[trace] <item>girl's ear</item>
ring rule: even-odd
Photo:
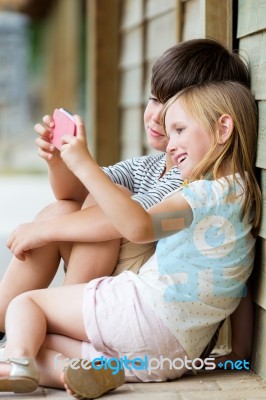
[[[228,140],[232,133],[233,132],[234,124],[233,120],[231,116],[227,114],[224,114],[219,118],[218,123],[218,142],[219,144],[223,144]]]

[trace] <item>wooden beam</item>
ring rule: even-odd
[[[232,0],[200,0],[200,4],[202,12],[201,14],[203,19],[202,24],[204,32],[204,37],[209,38],[216,39],[225,46],[230,49],[232,49],[232,21],[233,7]]]
[[[78,113],[78,82],[79,60],[80,53],[79,48],[80,39],[79,34],[79,22],[80,12],[79,3],[71,0],[57,0],[47,21],[46,40],[46,78],[44,86],[44,113],[51,113],[55,107],[64,107],[75,113]]]
[[[182,1],[180,0],[176,0],[176,11],[175,9],[176,17],[176,41],[177,43],[181,42],[182,38],[183,22],[183,12]]]
[[[100,165],[108,165],[113,164],[118,161],[119,157],[118,101],[118,62],[119,0],[87,0],[88,18],[88,47],[87,51],[88,67],[88,85],[87,92],[90,127],[89,135],[93,144],[95,157]]]
[[[266,355],[266,312],[262,307],[256,306],[255,320],[254,335],[254,340],[252,354],[252,362],[251,366],[256,372],[259,375],[264,379],[266,379],[266,365],[265,361]]]

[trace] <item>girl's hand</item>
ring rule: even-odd
[[[88,163],[92,160],[92,156],[90,154],[87,146],[86,133],[84,124],[80,116],[76,115],[74,116],[77,129],[77,134],[75,137],[69,136],[63,136],[62,140],[61,153],[61,157],[69,169],[76,175],[78,175],[79,171],[83,170],[86,163]]]
[[[26,257],[30,252],[30,250],[46,245],[48,242],[45,236],[45,230],[44,223],[39,221],[37,222],[32,222],[19,225],[12,233],[9,238],[7,242],[7,246],[13,254],[17,258],[22,261],[24,261]]]
[[[51,116],[47,115],[43,117],[43,124],[39,123],[34,126],[35,133],[36,132],[39,136],[35,141],[35,143],[38,147],[38,152],[39,156],[48,162],[57,157],[59,158],[59,152],[51,142],[52,136],[52,131],[51,131],[54,126],[54,122]]]

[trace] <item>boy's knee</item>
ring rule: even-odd
[[[35,220],[39,221],[44,220],[58,216],[71,213],[77,211],[81,209],[81,205],[78,202],[70,200],[59,200],[55,202],[50,204],[41,210],[37,215],[35,219]]]

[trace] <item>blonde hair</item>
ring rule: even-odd
[[[212,82],[195,85],[184,89],[178,93],[167,102],[162,114],[163,124],[165,128],[165,115],[170,106],[178,99],[179,99],[184,107],[191,116],[198,121],[201,126],[209,132],[213,140],[213,144],[206,155],[192,173],[191,180],[206,179],[217,179],[223,176],[223,171],[228,163],[230,165],[234,181],[238,180],[235,173],[239,173],[244,183],[245,198],[243,209],[244,214],[254,207],[256,211],[253,222],[253,226],[256,231],[259,226],[261,211],[261,193],[255,175],[255,162],[257,142],[258,126],[258,121],[257,108],[255,100],[249,89],[238,82],[224,81],[220,82]],[[228,139],[223,145],[219,144],[217,134],[219,126],[219,118],[225,114],[230,115],[234,123],[233,131]]]

